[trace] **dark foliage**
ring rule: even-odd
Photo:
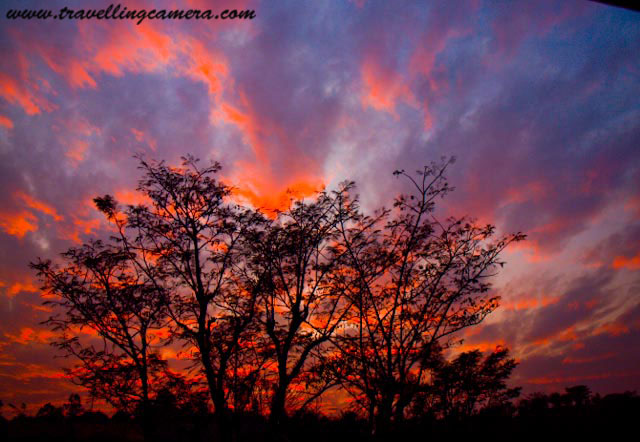
[[[428,414],[411,417],[395,428],[393,437],[376,440],[435,440],[462,441],[480,435],[494,441],[554,439],[560,438],[592,440],[599,438],[614,440],[634,430],[634,419],[640,412],[640,397],[634,391],[603,396],[591,394],[585,386],[566,388],[564,393],[544,394],[540,393],[529,395],[514,406],[498,410],[495,405],[488,404],[472,415],[437,418]],[[85,411],[78,414],[64,414],[63,408],[47,404],[40,409],[35,416],[21,414],[9,420],[0,417],[0,435],[7,441],[117,441],[121,442],[138,441],[143,436],[140,420],[116,414],[111,418],[99,412]],[[330,418],[309,412],[286,418],[283,436],[289,440],[349,442],[370,441],[375,440],[369,434],[366,420],[351,412],[347,412],[338,417]],[[151,440],[160,442],[171,441],[217,440],[216,422],[211,415],[194,413],[184,408],[175,397],[168,395],[154,406],[154,425],[150,436]],[[243,413],[234,415],[235,441],[268,441],[271,436],[266,418],[260,415]],[[75,399],[70,399],[69,404],[75,403]]]

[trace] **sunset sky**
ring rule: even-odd
[[[304,197],[325,186],[331,188],[344,179],[355,179],[365,209],[388,206],[404,184],[391,174],[396,169],[413,170],[445,155],[458,158],[448,174],[456,190],[439,205],[441,213],[472,216],[496,225],[501,232],[523,231],[529,238],[504,254],[507,265],[494,284],[502,305],[480,326],[468,329],[461,349],[509,347],[520,362],[511,381],[526,392],[558,390],[582,383],[601,393],[640,390],[640,13],[585,1],[255,1],[187,1],[182,8],[255,9],[255,20],[203,21],[68,21],[8,20],[5,13],[12,8],[108,7],[109,2],[28,2],[2,1],[0,17],[0,400],[33,405],[64,400],[72,387],[61,373],[66,363],[49,344],[53,333],[38,323],[49,316],[28,263],[38,257],[49,258],[92,237],[104,235],[107,225],[90,201],[97,195],[112,193],[121,203],[136,203],[136,152],[174,164],[186,153],[223,163],[223,180],[238,187],[236,195],[253,204],[274,208],[285,203],[287,188]],[[128,9],[153,8],[143,1],[125,1]]]

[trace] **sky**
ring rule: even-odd
[[[40,323],[50,315],[28,263],[37,257],[48,258],[105,232],[107,225],[90,200],[97,195],[112,194],[122,203],[136,203],[136,152],[175,164],[188,152],[206,161],[220,161],[224,181],[237,187],[237,195],[253,205],[278,208],[287,201],[287,189],[302,198],[323,187],[332,188],[345,179],[355,180],[365,209],[391,205],[394,196],[407,188],[391,173],[397,169],[413,170],[444,156],[457,158],[448,175],[456,190],[438,205],[440,213],[477,218],[479,222],[495,224],[500,232],[525,232],[529,238],[506,251],[504,271],[495,279],[495,290],[502,298],[501,305],[482,325],[465,330],[461,349],[508,347],[519,362],[510,382],[527,393],[583,384],[602,394],[640,388],[640,13],[586,1],[471,1],[435,2],[354,0],[350,1],[187,1],[181,8],[255,9],[255,20],[170,21],[70,21],[9,20],[4,16],[9,8],[107,7],[109,2],[43,2],[7,1],[0,8],[0,235],[0,400],[30,405],[63,401],[72,389],[61,369],[70,364],[49,345],[54,334]],[[148,2],[126,1],[128,9],[152,8]]]

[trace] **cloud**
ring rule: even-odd
[[[5,127],[7,129],[12,129],[14,126],[13,121],[7,117],[5,116],[0,115],[0,125]]]
[[[0,282],[0,347],[5,358],[0,366],[0,390],[34,403],[59,398],[71,388],[58,374],[44,329],[37,324],[48,316],[27,263],[39,256],[48,258],[93,236],[108,236],[102,215],[93,208],[91,198],[108,193],[125,205],[147,202],[135,190],[139,172],[131,157],[136,151],[175,165],[185,153],[222,162],[221,180],[236,187],[235,196],[260,208],[285,208],[293,197],[305,197],[345,179],[356,179],[365,209],[391,204],[396,193],[410,189],[390,174],[394,169],[414,170],[444,155],[458,157],[448,176],[457,190],[438,204],[438,214],[471,215],[504,231],[524,231],[529,240],[509,249],[504,274],[496,280],[496,294],[502,295],[502,307],[466,336],[463,348],[489,350],[499,344],[508,345],[521,361],[515,380],[531,389],[564,387],[566,382],[589,382],[606,392],[640,387],[632,376],[638,365],[638,291],[640,158],[636,150],[640,132],[637,82],[640,35],[634,13],[587,2],[535,2],[525,5],[472,1],[453,6],[447,3],[397,5],[387,2],[357,2],[307,4],[239,2],[235,7],[256,9],[259,18],[250,22],[200,23],[148,21],[139,26],[129,22],[8,23],[2,30],[0,72]],[[210,8],[206,1],[187,4]]]

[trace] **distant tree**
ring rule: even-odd
[[[75,417],[80,416],[84,412],[84,408],[82,405],[82,401],[79,395],[75,393],[71,393],[67,401],[63,406],[64,415],[67,417]]]
[[[57,407],[49,403],[44,404],[36,413],[36,417],[40,418],[53,419],[64,419],[64,409],[61,407]]]
[[[566,387],[564,393],[555,392],[550,394],[535,392],[530,394],[519,402],[518,407],[518,415],[522,417],[547,417],[551,416],[560,417],[564,417],[577,416],[586,413],[591,406],[597,403],[602,403],[598,396],[593,396],[590,389],[585,385],[576,385],[578,386]]]
[[[177,414],[190,417],[206,415],[209,411],[208,406],[209,393],[207,388],[200,383],[198,379],[191,379],[179,373],[174,372],[170,370],[166,370],[160,383],[160,387],[152,402],[152,408],[154,416],[158,417],[163,414],[170,418]]]
[[[627,391],[623,393],[606,394],[603,398],[597,395],[591,398],[591,405],[597,413],[610,419],[622,422],[634,422],[640,411],[640,395],[634,391]]]
[[[565,390],[565,396],[567,401],[570,406],[577,408],[583,408],[589,405],[591,401],[592,394],[590,389],[585,385],[576,385],[578,386],[568,387]]]
[[[495,229],[492,225],[480,226],[465,218],[448,218],[446,222],[439,221],[434,213],[436,200],[446,195],[451,189],[444,175],[450,160],[441,164],[433,164],[418,171],[416,178],[402,171],[394,172],[409,181],[414,191],[411,195],[400,195],[395,201],[393,210],[381,210],[370,216],[361,215],[356,219],[340,221],[341,238],[337,246],[348,258],[340,274],[343,279],[342,285],[353,306],[349,319],[351,326],[337,343],[341,351],[337,373],[344,387],[368,412],[372,426],[378,434],[387,432],[391,420],[401,422],[408,406],[431,375],[431,359],[437,346],[448,347],[452,335],[461,329],[478,324],[498,306],[498,297],[489,294],[490,279],[503,264],[498,257],[509,244],[525,238],[521,233],[495,238]],[[347,208],[351,203],[345,200],[342,207]]]
[[[16,418],[25,417],[27,416],[27,406],[24,402],[17,406],[15,404],[11,403],[8,404],[10,408],[14,411],[15,415]]]
[[[549,416],[551,408],[550,396],[540,392],[536,392],[528,395],[519,401],[518,406],[518,415],[522,417],[540,417]],[[561,403],[561,401],[556,401],[556,403]]]
[[[443,418],[454,418],[458,419],[467,418],[480,409],[501,406],[519,396],[521,388],[507,388],[506,381],[517,364],[514,359],[508,357],[508,350],[504,348],[498,348],[483,358],[482,353],[478,350],[461,353],[450,362],[445,362],[435,367],[432,373],[432,380],[423,393],[432,397],[433,412]]]

